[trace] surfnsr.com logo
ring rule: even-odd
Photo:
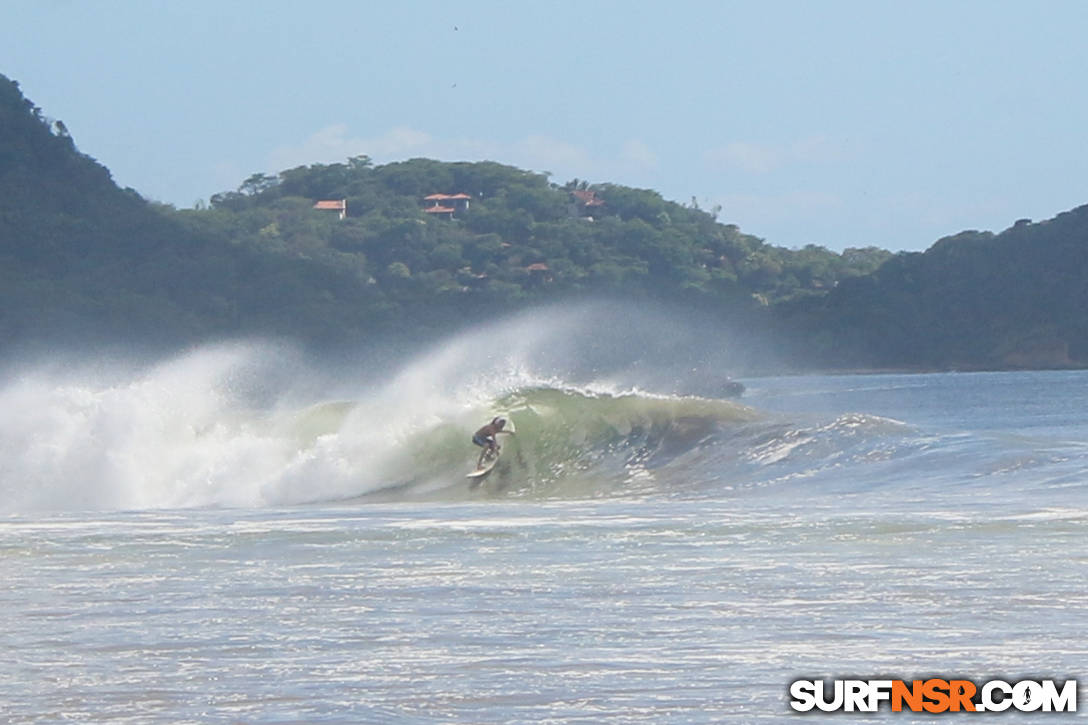
[[[1067,680],[1059,684],[1054,680],[1022,680],[1015,682],[991,680],[979,685],[970,680],[930,678],[925,680],[873,679],[849,679],[826,682],[819,680],[795,680],[789,687],[791,709],[800,712],[818,711],[829,712],[877,712],[886,702],[893,712],[1003,712],[1011,709],[1022,712],[1077,712],[1077,680]]]

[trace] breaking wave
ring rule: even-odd
[[[290,350],[270,345],[238,344],[204,348],[145,369],[104,375],[100,369],[58,372],[32,371],[9,377],[0,390],[0,505],[4,511],[272,506],[350,500],[473,499],[483,497],[590,497],[658,494],[677,495],[759,487],[853,460],[893,455],[880,442],[903,432],[905,425],[862,414],[812,426],[781,423],[735,401],[654,393],[535,377],[508,358],[482,367],[471,343],[458,353],[446,346],[353,389],[344,370],[325,374]],[[505,450],[495,471],[475,489],[465,477],[479,451],[469,442],[473,431],[496,413],[509,416],[517,435],[502,438]],[[334,400],[317,398],[313,391],[338,391]]]
[[[317,360],[286,344],[243,342],[205,346],[168,360],[142,365],[129,360],[11,364],[0,376],[0,512],[280,506],[321,502],[504,498],[586,498],[616,496],[735,496],[797,484],[833,489],[840,480],[856,486],[855,476],[836,475],[850,465],[891,466],[883,480],[894,480],[896,462],[914,457],[923,463],[931,442],[905,424],[876,416],[850,414],[829,420],[767,414],[730,399],[729,346],[720,330],[698,331],[629,307],[566,307],[538,311],[484,325],[409,355],[377,346],[348,358]],[[466,479],[479,451],[469,440],[480,424],[502,413],[516,426],[494,471],[476,488]]]

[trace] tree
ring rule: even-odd
[[[239,192],[247,196],[255,196],[264,192],[274,187],[279,184],[279,177],[260,173],[255,173],[242,182],[238,189]]]

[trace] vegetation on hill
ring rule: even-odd
[[[940,241],[924,253],[894,254],[872,247],[835,253],[813,245],[797,250],[780,248],[716,220],[720,210],[669,202],[654,191],[574,180],[560,186],[543,175],[492,162],[450,164],[422,158],[376,166],[364,155],[340,163],[303,166],[272,175],[256,174],[199,209],[183,210],[144,201],[134,190],[117,188],[106,169],[77,150],[63,123],[49,119],[21,94],[17,84],[0,75],[0,342],[108,339],[179,345],[216,336],[278,334],[312,342],[355,342],[376,331],[395,329],[423,334],[473,322],[489,312],[579,296],[678,301],[721,316],[778,331],[792,343],[801,367],[1031,367],[1088,363],[1088,206],[1035,225],[1025,220],[998,235],[970,231]],[[317,201],[345,202],[346,217],[335,208],[314,208]]]
[[[0,75],[0,345],[5,347],[38,340],[115,340],[177,345],[208,337],[248,333],[288,333],[293,325],[306,324],[307,338],[331,338],[356,331],[373,297],[353,278],[313,261],[270,255],[205,234],[196,234],[172,212],[150,205],[133,190],[117,188],[105,167],[77,151],[62,122],[51,120],[21,94],[18,84]],[[338,306],[353,312],[337,314]]]
[[[234,191],[214,195],[208,208],[181,210],[146,203],[135,191],[118,189],[103,166],[78,151],[62,123],[49,120],[9,80],[0,76],[0,258],[4,275],[0,336],[9,340],[41,334],[154,338],[182,342],[217,335],[272,333],[320,341],[351,340],[374,329],[424,329],[450,326],[500,306],[504,309],[576,295],[603,294],[688,300],[724,312],[745,313],[780,300],[820,293],[845,278],[870,272],[889,254],[873,248],[836,254],[815,246],[796,251],[775,247],[716,220],[715,213],[666,201],[658,193],[615,185],[552,184],[546,176],[495,163],[443,163],[422,158],[375,167],[366,157],[251,176]],[[426,195],[463,193],[454,213],[428,214]],[[313,207],[316,200],[347,200],[347,217]]]
[[[311,260],[359,276],[394,310],[439,303],[445,308],[468,309],[482,301],[512,305],[575,293],[615,293],[638,296],[682,297],[722,308],[746,307],[822,292],[845,278],[870,273],[891,254],[877,249],[850,250],[838,255],[815,245],[796,251],[771,246],[731,225],[717,223],[715,213],[666,201],[657,192],[607,184],[591,185],[575,180],[560,187],[545,176],[492,162],[446,163],[421,158],[374,167],[366,156],[342,163],[299,167],[273,176],[258,174],[247,179],[236,191],[214,195],[210,209],[181,212],[195,233],[211,235],[262,252]],[[316,200],[346,200],[347,217],[311,208]],[[434,194],[463,195],[461,202],[426,200]],[[456,204],[452,212],[428,213],[427,206]]]
[[[777,312],[788,330],[812,343],[813,362],[843,366],[885,366],[927,368],[1043,368],[1080,366],[1088,363],[1088,205],[1035,224],[1025,218],[999,234],[971,230],[940,240],[923,253],[902,253],[889,260],[872,274],[845,281],[821,299],[783,304]]]

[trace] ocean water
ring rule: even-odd
[[[0,649],[0,720],[7,722],[467,722],[631,723],[778,722],[799,717],[788,708],[788,682],[800,678],[956,676],[974,680],[1084,677],[1088,646],[1088,373],[1082,371],[749,378],[740,401],[625,384],[622,372],[535,372],[518,349],[481,364],[475,340],[448,342],[354,386],[276,347],[226,344],[145,366],[11,366],[0,381]],[[475,488],[465,477],[476,455],[467,437],[493,414],[502,413],[516,424],[494,473]],[[887,713],[815,716],[816,720],[923,722],[932,718]],[[1073,717],[1003,714],[1002,721]]]

